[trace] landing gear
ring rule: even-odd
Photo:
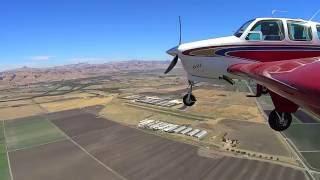
[[[183,101],[184,105],[189,106],[191,106],[195,104],[196,100],[195,96],[192,94],[186,94],[185,96],[184,94]]]
[[[195,104],[196,100],[195,96],[192,94],[192,88],[194,84],[192,81],[189,81],[188,93],[185,95],[184,94],[183,101],[184,105],[189,106],[191,106]]]
[[[274,110],[269,114],[269,118],[268,120],[270,127],[276,131],[283,131],[287,129],[290,125],[292,121],[292,118],[291,113],[283,112],[278,112],[275,110]]]
[[[261,95],[265,95],[268,94],[268,89],[265,87],[259,84],[257,84],[256,87],[256,94],[254,95],[247,95],[247,97],[261,97]]]

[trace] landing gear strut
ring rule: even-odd
[[[183,101],[184,105],[189,106],[191,106],[195,104],[196,100],[195,96],[192,94],[192,88],[194,84],[194,82],[190,81],[189,80],[188,92],[185,96],[184,94]]]
[[[276,131],[283,131],[287,129],[290,125],[292,121],[292,118],[291,113],[285,112],[279,112],[275,110],[274,110],[269,114],[269,118],[268,120],[270,127]]]

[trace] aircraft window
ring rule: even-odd
[[[318,25],[316,26],[317,30],[318,37],[320,40],[320,25]]]
[[[237,37],[240,37],[247,28],[254,20],[255,19],[248,21],[241,26],[234,35]]]
[[[250,32],[255,32],[253,33],[249,33],[247,37],[245,38],[248,40],[257,40],[257,34],[258,32],[262,35],[261,36],[259,39],[259,40],[270,41],[280,41],[284,39],[284,30],[282,21],[278,20],[263,20],[258,22],[257,22],[251,30]]]
[[[289,37],[291,40],[298,41],[311,41],[312,39],[312,34],[311,27],[305,25],[305,22],[293,21],[288,21],[287,23],[288,27]]]

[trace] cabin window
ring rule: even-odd
[[[320,39],[320,25],[318,25],[316,26],[318,38]]]
[[[261,20],[255,24],[249,33],[246,38],[248,40],[254,40],[273,41],[280,41],[284,39],[284,30],[282,21],[278,20]],[[259,36],[259,38],[256,37]]]
[[[255,19],[248,21],[241,26],[234,35],[234,36],[239,37],[242,35],[247,28],[254,20]]]
[[[289,38],[294,41],[311,41],[312,39],[312,34],[311,27],[306,25],[306,22],[296,21],[288,21],[287,24],[288,26]]]

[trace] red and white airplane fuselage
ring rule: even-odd
[[[257,90],[261,91],[263,86],[268,89],[275,106],[275,110],[270,114],[269,119],[270,126],[274,129],[280,131],[288,128],[291,122],[291,113],[296,111],[299,106],[306,108],[320,114],[320,102],[315,104],[309,100],[310,96],[320,92],[320,86],[307,84],[303,84],[304,78],[309,76],[315,78],[320,77],[320,69],[310,67],[319,64],[320,50],[320,23],[298,19],[276,18],[257,18],[246,23],[232,36],[205,40],[182,44],[167,51],[167,53],[175,57],[173,63],[174,65],[179,57],[190,81],[192,86],[193,82],[210,82],[214,79],[221,78],[225,79],[230,82],[234,78],[249,78],[254,79],[258,83]],[[184,98],[185,105],[193,105],[196,101],[195,97],[191,94],[192,88]],[[311,72],[305,70],[301,72],[307,73],[316,73],[315,75],[297,74],[303,68],[308,68],[314,70]],[[316,93],[303,95],[302,91],[309,88],[314,88],[309,90]],[[174,66],[173,64],[166,72],[170,71]],[[291,84],[300,82],[299,87],[295,86],[299,84]],[[316,71],[319,70],[319,76]],[[291,77],[295,78],[294,82]],[[277,78],[273,77],[277,74]]]

